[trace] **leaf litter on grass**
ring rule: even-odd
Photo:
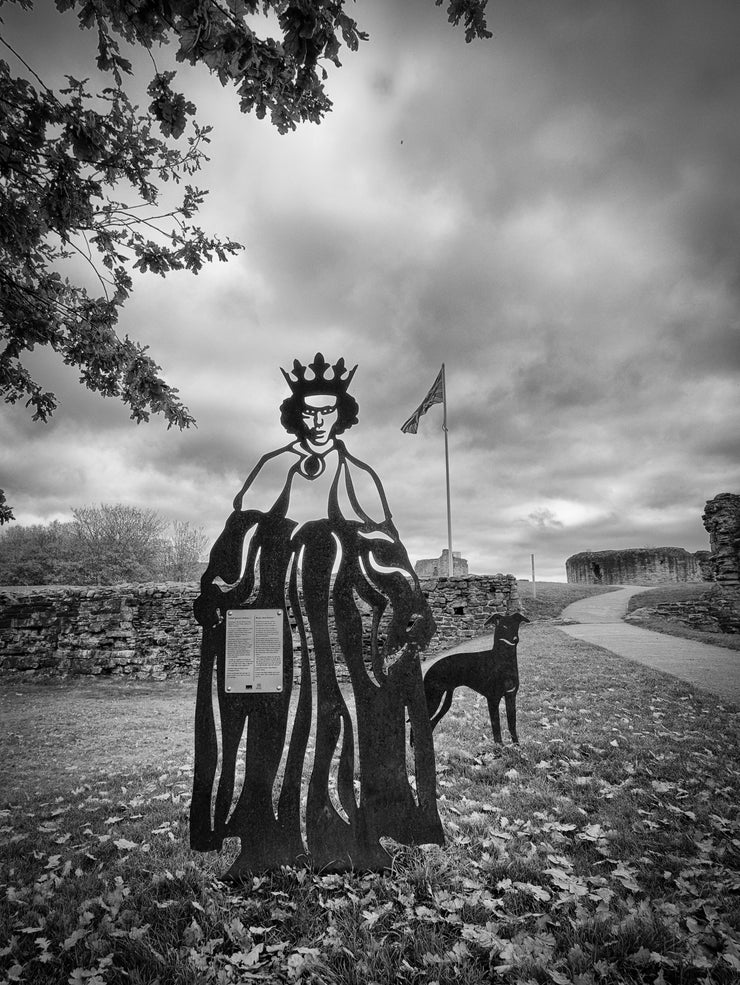
[[[220,856],[192,854],[186,845],[191,766],[89,772],[62,795],[18,798],[4,804],[0,818],[3,857],[0,875],[0,982],[161,985],[245,982],[383,983],[393,981],[463,985],[568,982],[574,985],[734,983],[740,974],[740,836],[737,714],[683,685],[570,639],[547,626],[528,626],[520,642],[519,746],[493,746],[486,703],[463,691],[435,733],[441,813],[448,839],[445,848],[391,846],[393,865],[389,873],[329,875],[288,867],[233,888],[217,880],[228,864]]]

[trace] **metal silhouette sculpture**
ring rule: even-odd
[[[380,480],[371,468],[352,456],[337,436],[357,422],[358,404],[347,391],[356,368],[348,372],[342,358],[331,367],[319,352],[308,368],[295,361],[290,375],[281,369],[292,393],[281,405],[281,424],[297,439],[260,459],[234,500],[234,508],[212,550],[194,610],[204,632],[196,708],[194,785],[190,820],[192,848],[199,850],[221,849],[225,837],[240,837],[240,853],[226,875],[237,880],[249,872],[308,862],[320,870],[384,869],[391,861],[380,840],[384,835],[403,843],[444,843],[437,807],[433,746],[419,657],[437,628],[394,524]],[[232,626],[253,616],[272,626],[272,657],[277,643],[282,662],[269,694],[230,690],[227,654]],[[301,681],[293,716],[289,715],[294,672],[289,610],[300,636]],[[346,663],[354,701],[346,702],[334,671],[338,659]],[[417,733],[410,781],[406,758],[406,721]],[[364,644],[359,599],[373,611],[369,642]],[[237,763],[244,751],[242,788],[237,789]],[[384,613],[385,642],[381,645],[378,632]],[[213,692],[214,669],[218,718],[216,722]],[[254,676],[255,649],[247,662]]]
[[[500,745],[502,739],[499,715],[499,703],[504,698],[508,729],[513,743],[518,744],[516,721],[516,697],[519,687],[517,651],[520,623],[530,621],[520,613],[509,615],[494,613],[485,620],[484,627],[494,622],[494,639],[490,650],[453,653],[442,657],[430,664],[424,676],[424,688],[432,728],[433,730],[451,706],[455,689],[461,686],[467,687],[484,696],[487,700],[494,741]]]

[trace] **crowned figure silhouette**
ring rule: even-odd
[[[319,352],[307,367],[295,360],[291,374],[281,370],[292,393],[281,405],[281,423],[296,440],[262,457],[234,499],[233,510],[212,549],[194,611],[204,630],[196,710],[194,790],[191,808],[191,846],[198,850],[221,849],[224,838],[238,836],[241,851],[226,875],[232,879],[287,864],[310,864],[325,871],[385,868],[392,860],[380,840],[385,836],[404,843],[444,843],[437,811],[433,746],[419,657],[437,628],[394,524],[380,480],[370,467],[352,456],[338,436],[358,422],[358,404],[347,390],[357,367],[348,371],[342,358],[331,366]],[[244,608],[283,610],[283,687],[275,694],[235,694],[225,691],[225,613]],[[291,613],[300,639],[300,684],[295,695]],[[336,664],[346,665],[350,688],[339,688]],[[414,732],[413,760],[407,765],[407,722]],[[373,615],[365,632],[358,601]]]

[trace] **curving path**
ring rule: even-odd
[[[635,594],[646,591],[646,587],[627,587],[604,595],[592,596],[574,603],[564,609],[559,618],[575,623],[570,625],[559,625],[559,629],[571,636],[602,647],[618,655],[674,676],[712,693],[724,700],[740,706],[740,651],[658,633],[625,623],[622,619],[627,610],[628,599]]]

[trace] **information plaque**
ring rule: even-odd
[[[282,691],[283,679],[283,610],[269,609],[230,609],[226,615],[225,677],[225,691],[233,693],[273,693]]]

